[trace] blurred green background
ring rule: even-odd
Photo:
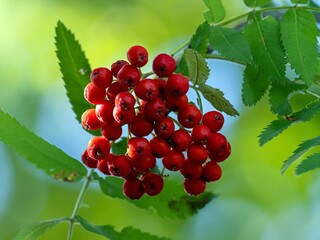
[[[159,1],[141,0],[93,1],[75,0],[34,0],[30,1],[14,0],[0,0],[0,62],[1,84],[0,107],[15,117],[26,126],[51,143],[61,148],[78,160],[90,137],[76,121],[67,98],[55,54],[54,37],[54,29],[58,20],[64,22],[75,34],[81,43],[92,67],[109,66],[114,61],[124,57],[127,49],[134,44],[144,45],[149,51],[151,57],[160,52],[169,52],[188,40],[198,25],[203,21],[202,12],[206,9],[201,0],[186,1],[180,0],[165,0]],[[209,83],[225,92],[226,96],[237,108],[242,115],[236,119],[227,117],[223,132],[231,142],[233,149],[231,157],[222,164],[223,176],[220,181],[209,185],[208,189],[220,195],[196,215],[185,220],[173,220],[159,218],[150,211],[142,210],[125,201],[111,199],[102,194],[94,185],[86,194],[84,204],[79,213],[94,224],[111,224],[121,228],[130,225],[145,231],[179,240],[209,240],[214,239],[229,240],[301,240],[313,240],[320,239],[320,180],[316,171],[299,177],[294,176],[292,167],[283,175],[279,174],[282,162],[287,158],[301,141],[319,135],[319,116],[309,123],[294,126],[279,137],[262,148],[258,145],[258,134],[275,116],[270,115],[266,97],[253,109],[245,108],[241,103],[242,66],[219,61],[211,60],[209,64],[211,71]],[[0,240],[11,239],[17,231],[27,224],[49,219],[70,216],[81,184],[58,183],[0,144]],[[247,11],[242,1],[234,0],[230,1],[224,0],[227,11],[227,17]],[[68,224],[63,223],[45,235],[42,239],[66,239]],[[105,239],[89,233],[76,226],[73,239]],[[306,98],[299,96],[292,99],[296,110],[303,105]],[[210,106],[206,103],[205,110],[209,110]]]

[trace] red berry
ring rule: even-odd
[[[153,61],[152,67],[155,74],[156,74],[160,77],[169,77],[174,71],[176,67],[176,63],[173,57],[167,54],[163,53],[156,56]]]
[[[192,141],[196,144],[200,144],[203,145],[207,143],[208,139],[211,135],[211,132],[209,128],[205,125],[197,125],[199,126],[195,126],[192,130],[191,137]]]
[[[99,120],[97,116],[96,117],[95,109],[88,109],[82,114],[81,119],[82,126],[87,130],[96,130],[100,128],[101,128],[102,124]]]
[[[148,173],[142,177],[142,182],[144,189],[145,193],[150,196],[155,196],[159,194],[162,190],[164,186],[164,182],[162,176],[158,174],[154,173]]]
[[[85,88],[84,91],[84,97],[89,103],[94,104],[98,104],[103,103],[104,99],[105,101],[106,94],[106,90],[101,88],[96,87],[92,82],[89,82]]]
[[[214,161],[210,161],[205,164],[202,177],[207,182],[211,182],[216,181],[220,179],[222,175],[222,171],[220,166],[215,162]]]
[[[225,160],[230,156],[231,152],[231,146],[229,142],[227,142],[227,146],[225,150],[222,154],[213,153],[209,153],[209,158],[213,161],[217,162],[221,162]]]
[[[184,95],[188,92],[189,88],[189,83],[188,78],[180,74],[172,74],[167,80],[166,85],[165,87],[167,92],[173,96],[180,96]]]
[[[144,107],[144,114],[146,119],[150,121],[158,121],[162,119],[165,115],[167,110],[165,102],[161,99],[161,98],[157,97],[151,101],[147,102]]]
[[[119,60],[115,62],[111,65],[111,72],[114,77],[117,77],[117,75],[120,69],[125,65],[130,64],[127,61],[123,60]]]
[[[178,120],[183,127],[188,128],[192,128],[198,125],[202,117],[202,115],[200,111],[196,106],[192,104],[188,104],[183,108],[179,110],[178,115]]]
[[[187,150],[191,143],[191,137],[189,133],[185,130],[184,129],[180,129],[175,131],[174,132],[170,137],[169,141],[173,149],[174,149],[181,152]]]
[[[124,155],[114,155],[109,161],[109,165],[108,163],[109,168],[108,168],[111,175],[121,177],[127,177],[130,173],[132,169],[131,161]]]
[[[213,133],[209,138],[207,143],[206,146],[206,147],[210,154],[218,155],[223,155],[226,150],[228,147],[228,142],[225,136],[220,133]]]
[[[186,178],[190,178],[194,179],[198,178],[202,175],[203,169],[202,165],[200,163],[196,163],[191,161],[188,159],[186,159],[184,165],[180,171],[181,174]]]
[[[134,97],[131,93],[127,92],[121,92],[117,94],[114,101],[115,105],[115,107],[126,110],[131,109],[133,108],[136,102],[135,98]]]
[[[135,199],[139,199],[143,196],[144,192],[144,188],[142,183],[141,180],[140,180],[136,178],[129,178],[124,181],[123,187],[123,191],[124,195],[130,199],[134,200]]]
[[[193,162],[202,164],[203,163],[207,160],[208,156],[208,153],[206,148],[202,145],[191,144],[188,149],[187,152],[188,159]]]
[[[155,123],[154,129],[157,136],[164,138],[167,138],[172,135],[175,129],[175,126],[173,120],[168,117],[165,117]]]
[[[186,178],[184,181],[184,188],[185,192],[191,195],[197,196],[204,192],[204,191],[206,187],[206,182],[203,180],[199,178],[197,179],[192,179]]]
[[[156,158],[152,155],[150,154],[146,156],[141,158],[138,158],[132,161],[134,169],[138,172],[141,173],[149,172],[152,168],[154,168],[156,164]]]
[[[131,65],[124,65],[119,71],[117,75],[117,78],[119,82],[123,85],[127,87],[134,87],[140,80],[141,75],[139,69]]]
[[[96,114],[98,119],[102,122],[106,123],[114,121],[113,114],[113,110],[114,106],[113,102],[112,102],[108,100],[104,100],[101,104],[97,104],[96,107],[95,112]]]
[[[137,45],[133,46],[127,51],[127,57],[129,61],[133,66],[138,67],[142,67],[146,65],[148,61],[148,54],[147,50],[144,47]]]
[[[98,162],[97,166],[98,170],[106,175],[111,175],[111,172],[110,174],[108,167],[109,167],[108,163],[109,165],[110,159],[114,156],[111,152],[106,159],[98,160]]]
[[[135,118],[135,113],[134,108],[128,109],[127,110],[116,107],[114,107],[113,112],[113,116],[116,122],[117,122],[121,125],[129,124],[133,122]]]
[[[106,123],[102,126],[101,130],[101,134],[106,138],[111,141],[112,139],[112,141],[116,140],[120,138],[122,134],[122,128],[120,124],[118,122],[114,121],[112,122]]]
[[[127,155],[134,161],[137,159],[145,157],[149,155],[150,155],[150,145],[149,141],[145,138],[139,137],[134,137],[129,139],[127,147]]]
[[[137,97],[141,99],[146,101],[150,101],[157,97],[159,93],[158,84],[156,81],[149,79],[144,79],[140,81],[139,81],[136,86],[134,90]]]
[[[153,80],[158,84],[158,97],[162,98],[160,99],[165,99],[166,92],[165,91],[166,80],[160,78],[157,78]]]
[[[98,160],[104,159],[108,157],[110,150],[110,145],[109,141],[105,138],[101,136],[95,136],[90,139],[87,146],[87,150],[89,157]]]
[[[118,93],[123,92],[124,92],[128,91],[128,87],[125,86],[120,83],[121,82],[115,81],[117,82],[113,82],[107,90],[107,96],[110,101],[114,102],[115,98],[116,97]]]
[[[148,122],[143,115],[140,115],[136,116],[133,122],[129,124],[129,131],[134,135],[137,137],[140,137],[147,136],[152,132],[153,128],[153,122],[152,124],[149,120]]]
[[[183,109],[187,106],[188,102],[188,98],[187,95],[177,96],[172,96],[171,94],[167,94],[165,97],[166,103],[168,109],[175,112],[179,111]]]
[[[162,162],[165,168],[166,168],[171,171],[178,171],[183,167],[185,159],[184,160],[184,155],[179,151],[174,150],[170,150],[170,151],[164,158],[163,156]]]
[[[107,68],[102,67],[94,69],[91,73],[90,78],[90,79],[96,87],[101,88],[108,88],[112,82],[112,74],[110,70]]]
[[[83,153],[81,157],[81,159],[84,165],[85,164],[87,167],[92,168],[96,168],[98,163],[99,162],[95,159],[92,158],[88,155],[87,148]]]
[[[212,133],[213,132],[218,132],[222,127],[224,123],[224,118],[222,114],[220,112],[216,111],[211,111],[206,113],[205,113],[202,120],[203,124],[204,125],[208,126]]]
[[[167,141],[162,138],[158,137],[155,137],[150,140],[150,150],[153,155],[158,158],[164,157],[165,156],[169,153],[170,149],[170,145],[167,142]]]

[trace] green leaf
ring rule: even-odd
[[[316,20],[313,14],[309,11],[304,10],[295,8],[291,8],[285,13],[280,22],[281,26],[281,37],[283,45],[287,54],[288,59],[292,66],[301,77],[309,86],[314,82],[315,77],[317,73],[317,67],[318,63],[317,59],[318,55],[317,42],[318,29],[316,24]]]
[[[290,81],[286,81],[285,85],[279,84],[274,84],[270,90],[269,93],[269,101],[271,108],[271,112],[276,114],[283,115],[287,115],[292,113],[292,108],[289,101],[292,95],[293,95],[299,91],[304,89],[307,87],[303,84],[298,84],[294,82]]]
[[[299,164],[295,170],[296,175],[299,175],[315,169],[320,168],[320,153],[316,153],[312,155],[307,157],[306,159]]]
[[[237,111],[229,101],[224,97],[224,93],[218,89],[217,89],[205,84],[203,84],[196,88],[196,89],[201,92],[204,98],[209,102],[210,102],[213,107],[220,111],[222,111],[231,116],[235,116],[240,114]]]
[[[271,82],[270,81],[265,74],[253,65],[249,64],[245,68],[243,76],[242,93],[242,97],[243,103],[247,106],[252,106],[256,104],[263,96],[266,92]]]
[[[56,52],[59,62],[60,70],[63,75],[63,78],[67,92],[67,95],[72,106],[73,111],[76,115],[77,120],[81,123],[81,117],[83,112],[88,109],[93,107],[84,98],[83,94],[85,86],[89,83],[91,70],[88,61],[85,56],[84,52],[83,52],[79,43],[75,38],[74,34],[59,20],[56,27],[56,34],[55,38]]]
[[[125,154],[127,150],[127,146],[128,138],[126,137],[122,137],[120,141],[113,143],[111,149],[112,149],[112,153],[117,155],[124,154]]]
[[[186,195],[180,183],[173,181],[165,180],[165,186],[163,190],[159,195],[152,197],[145,195],[140,199],[135,201],[129,200],[124,196],[122,192],[122,188],[123,180],[115,177],[110,177],[102,178],[100,177],[98,178],[101,190],[107,195],[111,197],[123,199],[127,200],[138,207],[148,209],[154,211],[161,217],[165,217],[174,219],[177,218],[185,218],[191,215],[196,214],[199,209],[201,209],[214,198],[217,196],[212,193],[206,192],[196,197]]]
[[[83,218],[79,216],[76,216],[76,221],[79,222],[82,227],[86,230],[95,234],[101,235],[111,240],[128,240],[126,239],[135,240],[168,240],[171,238],[161,237],[144,232],[141,231],[132,227],[126,227],[124,228],[120,231],[115,230],[115,227],[111,225],[106,225],[100,226],[94,225],[90,223]]]
[[[295,161],[312,148],[320,145],[320,136],[307,140],[300,144],[298,148],[294,151],[293,155],[288,158],[284,163],[281,169],[281,173],[283,174],[291,164]]]
[[[191,81],[194,85],[198,85],[203,84],[208,80],[209,74],[210,71],[207,65],[207,63],[205,59],[201,54],[196,51],[192,49],[186,49],[184,54],[184,58],[186,62],[188,67],[189,77]]]
[[[307,107],[300,111],[292,114],[293,115],[286,118],[279,118],[279,119],[272,122],[265,128],[259,136],[259,142],[261,146],[263,145],[281,133],[286,129],[294,124],[311,120],[311,119],[320,109],[320,101],[319,99],[307,105]]]
[[[290,1],[294,4],[306,4],[310,1],[308,0],[292,0]]]
[[[245,30],[245,35],[249,43],[253,60],[258,66],[260,70],[264,72],[268,76],[271,81],[279,83],[283,83],[286,81],[285,74],[285,55],[280,42],[280,30],[278,22],[274,18],[270,16],[262,20],[259,15],[254,14],[249,17],[248,24]]]
[[[244,0],[244,2],[247,6],[252,8],[259,7],[266,5],[271,3],[271,0]]]
[[[251,55],[248,43],[243,33],[230,28],[225,28],[217,26],[211,26],[209,40],[212,47],[216,50],[223,56],[229,59],[242,63],[247,63],[252,62]]]
[[[62,218],[60,219],[56,219],[45,221],[40,222],[38,223],[32,224],[21,230],[13,239],[14,240],[36,240],[38,239],[50,230],[55,226],[63,221],[66,221],[66,219]]]
[[[37,167],[43,170],[48,174],[59,180],[71,182],[79,180],[86,175],[87,171],[85,167],[78,161],[74,159],[55,146],[50,144],[23,126],[15,119],[0,109],[0,140]]]
[[[203,0],[204,4],[206,5],[209,10],[208,10],[203,14],[205,18],[208,23],[218,22],[224,19],[226,12],[221,0]]]

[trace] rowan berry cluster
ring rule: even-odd
[[[207,183],[220,179],[222,172],[218,164],[230,156],[231,148],[225,136],[217,132],[223,127],[224,117],[220,112],[212,111],[202,114],[198,107],[189,102],[187,94],[189,87],[189,79],[184,75],[175,73],[176,63],[173,57],[167,54],[159,54],[152,61],[152,79],[141,73],[141,68],[148,63],[148,52],[144,47],[135,45],[127,51],[127,60],[119,60],[113,63],[110,69],[103,67],[96,68],[91,72],[90,81],[84,90],[84,96],[87,101],[96,106],[85,111],[82,116],[82,126],[88,130],[101,130],[101,136],[96,136],[91,138],[82,156],[83,163],[90,168],[98,168],[102,173],[119,177],[124,179],[123,192],[129,199],[138,199],[145,194],[152,196],[159,194],[164,187],[163,172],[155,172],[156,166],[162,165],[163,169],[175,172],[179,171],[184,177],[184,190],[191,195],[200,195],[205,189]],[[126,124],[128,128],[128,138],[126,154],[117,155],[110,153],[111,144],[123,135],[122,129]],[[157,161],[162,161],[158,165]]]

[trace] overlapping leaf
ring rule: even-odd
[[[187,64],[188,68],[188,75],[191,81],[194,85],[197,85],[204,84],[207,80],[209,76],[209,69],[207,65],[207,63],[205,59],[201,54],[196,51],[192,49],[186,49],[184,54],[184,58]]]
[[[295,170],[295,173],[298,175],[305,173],[309,171],[314,170],[320,168],[320,153],[316,153],[310,156],[309,156],[299,164]]]
[[[208,10],[204,12],[204,16],[206,20],[210,23],[214,22],[218,22],[224,19],[226,12],[221,0],[203,0],[208,9]]]
[[[244,3],[249,7],[255,8],[256,7],[260,7],[271,3],[271,0],[244,0]]]
[[[0,109],[0,140],[27,160],[50,175],[59,180],[72,182],[80,179],[87,174],[86,168],[78,161],[68,155],[60,149],[53,145],[52,145],[23,126],[15,119]]]

